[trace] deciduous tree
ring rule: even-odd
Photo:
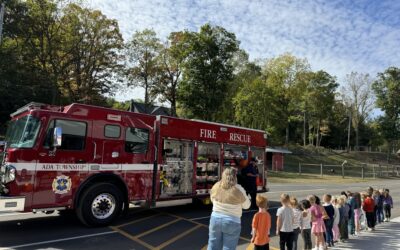
[[[154,96],[150,94],[154,88],[160,81],[161,74],[160,55],[162,49],[162,45],[154,30],[147,29],[135,32],[131,40],[126,45],[127,50],[126,51],[128,62],[127,74],[129,82],[128,86],[142,87],[145,91],[144,101],[146,105],[150,104]]]
[[[281,118],[281,123],[285,128],[285,144],[289,143],[290,126],[292,122],[302,120],[301,104],[303,100],[303,95],[305,94],[307,83],[307,72],[311,69],[306,59],[297,58],[289,54],[283,54],[283,55],[267,60],[264,72],[267,84],[274,93],[277,101],[276,107],[278,108],[277,112]]]
[[[207,120],[216,120],[216,115],[220,110],[226,96],[226,90],[231,80],[232,82],[234,68],[232,64],[232,59],[239,48],[239,43],[236,39],[236,35],[230,32],[221,27],[207,24],[202,26],[199,32],[192,32],[188,34],[189,52],[184,67],[184,75],[183,80],[179,87],[179,99],[183,108],[187,109],[191,116]]]
[[[400,69],[395,67],[390,67],[383,72],[378,74],[378,78],[373,84],[373,89],[376,95],[376,105],[385,113],[379,119],[380,128],[385,139],[389,142],[390,146],[389,152],[393,149],[393,145],[396,140],[400,140]]]
[[[342,94],[350,109],[351,110],[352,124],[354,128],[356,137],[355,144],[356,149],[360,148],[359,147],[359,125],[368,119],[369,115],[372,110],[374,106],[374,98],[372,90],[372,83],[373,81],[369,74],[365,74],[353,72],[346,76],[345,85],[342,89]]]

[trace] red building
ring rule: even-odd
[[[272,170],[273,171],[283,171],[284,169],[284,154],[291,154],[292,152],[286,149],[280,148],[274,148],[268,147],[266,150],[267,156],[266,154],[267,162],[267,168]]]

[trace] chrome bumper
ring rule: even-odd
[[[11,212],[19,212],[24,211],[25,203],[25,197],[12,197],[0,196],[0,212],[8,211]]]

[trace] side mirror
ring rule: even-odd
[[[62,128],[60,127],[56,127],[54,128],[53,141],[53,146],[54,148],[61,147],[62,143]]]

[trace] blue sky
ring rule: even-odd
[[[344,76],[352,71],[369,73],[373,76],[390,66],[400,67],[400,0],[358,0],[328,1],[294,0],[290,1],[280,0],[205,0],[201,1],[189,0],[164,1],[160,0],[88,0],[89,6],[100,10],[109,17],[118,20],[124,39],[129,39],[136,30],[142,30],[146,28],[153,28],[163,40],[170,32],[186,29],[196,31],[204,24],[208,22],[214,25],[219,25],[236,34],[237,38],[241,43],[241,47],[249,53],[251,59],[268,58],[289,52],[298,57],[307,58],[313,70],[323,69],[337,77],[339,82],[343,82]],[[143,91],[138,89],[118,94],[117,99],[122,100],[130,98],[143,98]]]

